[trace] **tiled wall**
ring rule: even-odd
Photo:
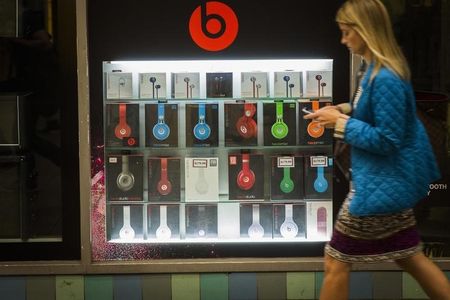
[[[323,276],[323,272],[278,272],[276,273],[218,273],[184,274],[119,275],[102,275],[22,276],[6,276],[0,277],[0,299],[10,300],[179,300],[271,300],[318,299]],[[427,299],[422,290],[408,274],[400,272],[351,272],[350,299]],[[446,276],[450,278],[449,271]]]

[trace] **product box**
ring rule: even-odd
[[[306,236],[306,232],[305,228],[306,222],[306,209],[304,203],[296,203],[292,204],[273,204],[273,237],[283,239],[304,239]]]
[[[240,205],[240,234],[242,238],[248,238],[256,240],[268,238],[272,238],[273,222],[273,212],[271,204],[245,203]]]
[[[143,155],[108,155],[106,163],[106,188],[107,186],[106,195],[108,201],[120,201],[124,200],[129,201],[143,201]]]
[[[298,98],[302,97],[303,93],[302,76],[302,72],[284,71],[286,72],[274,72],[274,97],[289,98]]]
[[[167,96],[166,92],[167,88],[166,83],[166,73],[139,73],[139,94],[140,98],[149,99],[165,99]]]
[[[107,233],[106,233],[108,241],[123,242],[128,242],[135,241],[144,237],[143,230],[143,209],[142,205],[120,205],[112,204],[107,206]]]
[[[172,98],[179,99],[195,99],[200,97],[200,77],[199,73],[172,73]]]
[[[148,160],[148,201],[181,201],[181,189],[180,184],[181,180],[180,176],[181,172],[181,167],[180,158],[172,157],[150,157]]]
[[[145,143],[147,147],[178,147],[178,104],[174,103],[156,103],[152,104],[145,104]]]
[[[281,146],[296,145],[296,102],[278,101],[273,102],[265,102],[263,105],[264,119],[263,123],[264,131],[264,146]]]
[[[326,241],[330,240],[333,228],[332,229],[333,223],[332,201],[316,201],[312,202],[307,202],[307,240],[315,240]]]
[[[305,97],[332,97],[332,71],[306,71],[306,90]]]
[[[305,199],[309,200],[316,199],[332,199],[333,167],[333,158],[325,155],[318,155],[314,156],[305,156]]]
[[[186,238],[216,238],[218,233],[217,226],[217,205],[207,205],[186,205],[185,210]]]
[[[268,79],[268,72],[241,72],[241,97],[246,98],[256,98],[254,99],[266,98],[269,96]]]
[[[236,240],[240,238],[240,218],[239,220],[240,212],[240,203],[236,202],[222,202],[217,204],[218,214],[218,238],[221,239],[236,239]]]
[[[264,200],[264,154],[254,154],[244,153],[242,154],[230,154],[228,157],[228,176],[229,198],[231,200]]]
[[[230,72],[222,72],[220,73],[206,73],[206,92],[207,98],[233,98],[233,74]]]
[[[106,99],[128,99],[133,98],[133,86],[132,73],[112,72],[106,74]]]
[[[304,199],[304,159],[300,156],[272,156],[271,159],[271,200],[300,200]]]
[[[227,147],[258,146],[258,135],[257,112],[257,102],[240,101],[238,102],[229,102],[224,104],[225,141],[225,146]]]
[[[219,142],[218,121],[218,112],[219,108],[217,103],[197,103],[193,104],[191,103],[185,105],[186,119],[186,130],[185,135],[187,147],[217,147]]]
[[[218,157],[185,157],[185,202],[206,201],[219,201],[219,178],[218,165],[219,161]]]
[[[152,205],[147,206],[147,219],[148,217],[147,226],[147,239],[155,239],[158,241],[164,241],[176,239],[180,239],[179,212],[179,205],[170,204],[168,205]]]
[[[332,102],[330,98],[313,98],[309,99],[301,99],[298,101],[299,113],[299,145],[308,145],[312,146],[321,145],[331,145],[333,142],[333,128],[327,128],[320,125],[317,121],[310,119],[305,119],[302,117],[306,114],[303,110],[311,111],[313,112],[323,107],[328,105],[332,105]]]
[[[119,103],[117,104],[106,104],[105,121],[105,142],[108,147],[139,147],[139,104],[131,104]]]

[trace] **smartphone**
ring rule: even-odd
[[[303,113],[308,114],[312,114],[313,112],[305,108],[303,108],[302,111]]]

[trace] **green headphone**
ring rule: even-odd
[[[290,167],[284,167],[283,170],[284,175],[280,183],[280,190],[286,194],[292,192],[294,188],[294,183],[292,179],[290,177]]]
[[[276,122],[272,125],[271,130],[272,135],[277,139],[282,139],[287,136],[289,130],[287,125],[283,120],[283,102],[276,102]]]

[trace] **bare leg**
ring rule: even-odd
[[[320,300],[344,300],[348,299],[349,293],[349,279],[351,267],[351,264],[340,261],[326,254],[325,253],[324,263],[324,267],[325,271],[323,283],[321,290],[320,296]]]
[[[396,260],[396,263],[404,270],[416,279],[430,299],[443,300],[450,300],[450,284],[447,278],[443,272],[429,259],[421,252],[405,259]]]

